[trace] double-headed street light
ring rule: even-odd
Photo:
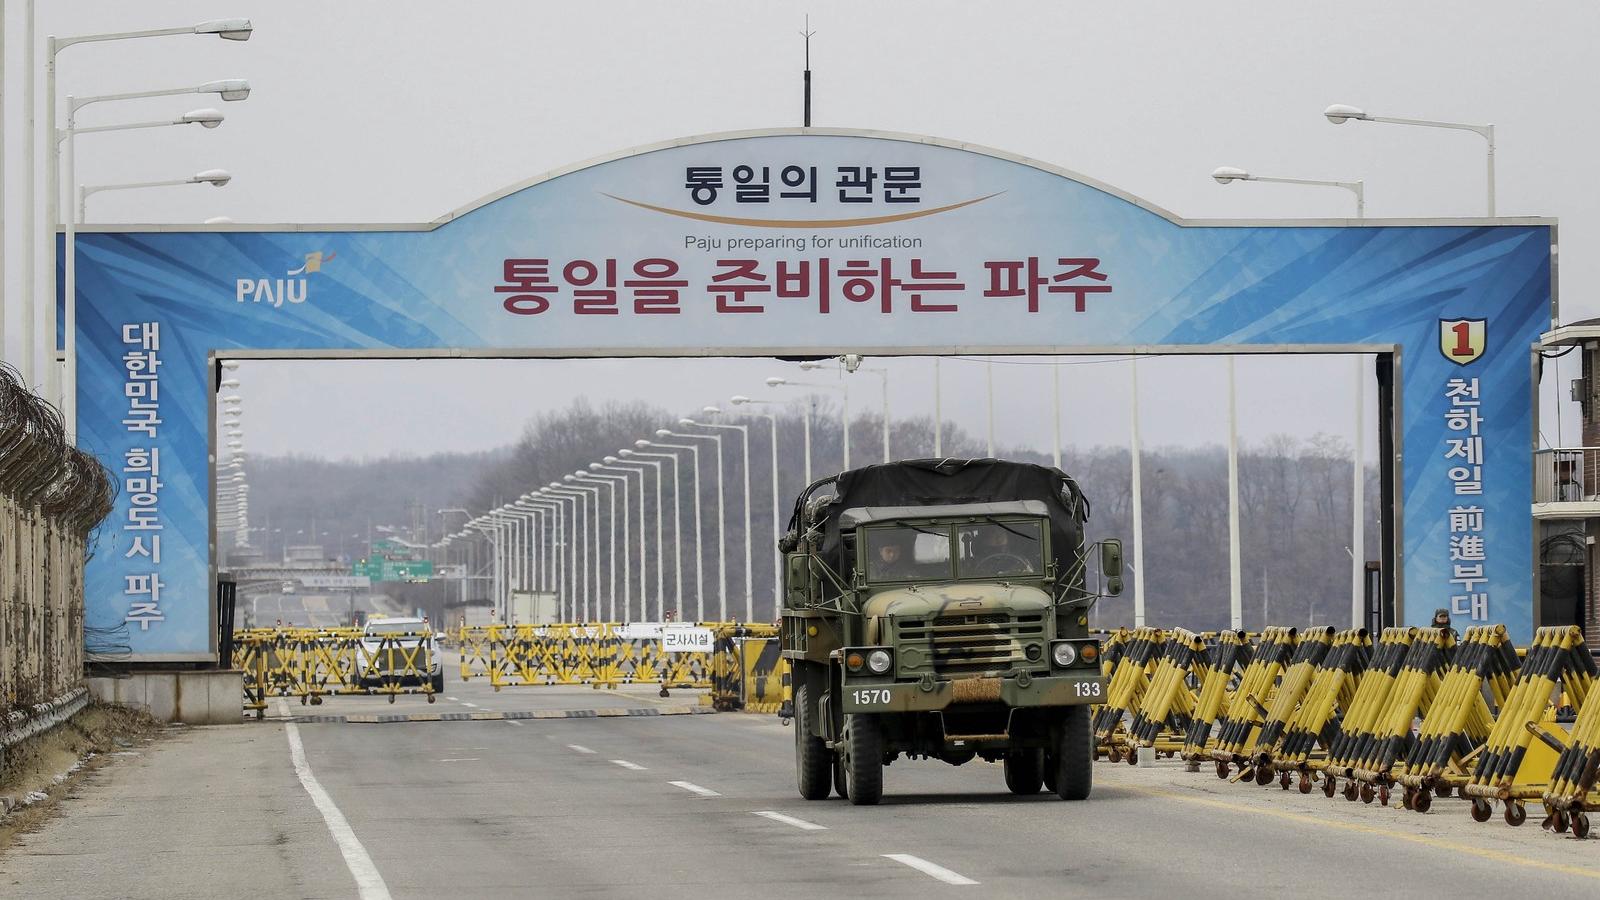
[[[1243,169],[1229,166],[1216,168],[1210,176],[1220,184],[1225,185],[1238,181],[1333,187],[1349,190],[1355,195],[1357,218],[1364,218],[1364,180],[1348,181],[1309,179],[1255,175]]]
[[[1360,121],[1470,131],[1486,139],[1487,149],[1486,160],[1487,216],[1495,217],[1495,141],[1493,124],[1481,125],[1408,118],[1374,116],[1357,107],[1345,104],[1333,104],[1325,109],[1323,114],[1333,125],[1341,125],[1348,121]]]
[[[698,446],[675,444],[640,439],[634,443],[639,450],[630,451],[631,455],[671,459],[674,482],[674,533],[677,552],[677,608],[680,621],[683,613],[682,578],[683,550],[681,531],[682,500],[680,460],[674,450],[689,450],[693,455],[692,475],[694,479],[692,492],[695,543],[696,621],[705,621],[705,613],[702,547],[702,521],[701,514]],[[650,448],[669,450],[665,453],[646,452]],[[671,433],[663,429],[656,432],[659,437]]]

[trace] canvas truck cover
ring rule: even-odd
[[[855,469],[814,482],[799,497],[788,529],[798,535],[804,511],[812,496],[832,484],[835,497],[815,514],[815,522],[823,528],[822,557],[842,572],[850,567],[850,561],[842,558],[843,542],[839,518],[847,510],[859,507],[909,507],[991,503],[1022,500],[1041,500],[1048,512],[1056,571],[1063,576],[1073,570],[1082,535],[1082,523],[1089,517],[1089,502],[1072,478],[1054,467],[993,459],[942,459],[905,460]]]

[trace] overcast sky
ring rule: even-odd
[[[189,37],[73,47],[61,56],[59,93],[85,95],[245,76],[255,89],[249,101],[226,105],[224,126],[94,135],[79,143],[79,181],[88,184],[168,178],[220,165],[234,172],[234,184],[96,196],[90,222],[192,222],[223,214],[242,222],[423,222],[541,172],[631,146],[705,132],[799,124],[800,24],[811,14],[816,124],[921,133],[997,147],[1095,177],[1188,218],[1347,216],[1352,199],[1338,190],[1255,184],[1216,185],[1207,175],[1220,164],[1281,176],[1366,179],[1369,217],[1467,216],[1483,214],[1483,141],[1470,133],[1371,125],[1330,126],[1319,111],[1337,101],[1376,113],[1497,124],[1500,214],[1560,217],[1562,319],[1598,316],[1600,204],[1593,186],[1596,5],[1574,0],[1523,8],[1499,2],[1188,3],[500,2],[244,0],[40,2],[40,33],[70,34],[155,27],[229,15],[249,16],[257,28],[248,44]],[[267,454],[315,443],[332,456],[474,447],[511,440],[526,414],[569,399],[541,384],[570,384],[578,366],[592,396],[637,396],[678,409],[765,389],[760,380],[782,368],[771,362],[649,364],[508,362],[299,364],[292,376],[261,362],[246,383],[252,449]],[[1353,376],[1349,359],[1256,359],[1240,362],[1241,429],[1248,440],[1276,432],[1352,434]],[[1205,444],[1222,440],[1223,361],[1155,360],[1141,376],[1144,427],[1151,443]],[[1068,429],[1073,443],[1109,443],[1126,433],[1127,363],[1064,368],[1068,415],[1105,426]],[[21,2],[12,0],[7,71],[7,282],[19,283]],[[1049,370],[999,366],[998,439],[1047,443],[1049,430],[1017,388]],[[420,392],[452,397],[435,428],[381,413],[353,428],[347,412],[370,396],[402,397]],[[980,434],[984,422],[982,364],[946,365],[948,415]],[[208,102],[182,96],[90,110],[84,125],[175,115]],[[893,363],[896,414],[928,411],[924,362]],[[17,307],[9,303],[6,358],[16,359]],[[877,403],[873,380],[856,388],[858,405]],[[1543,392],[1578,374],[1572,358]],[[1574,413],[1566,411],[1566,443],[1579,440]]]

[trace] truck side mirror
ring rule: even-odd
[[[1107,590],[1113,596],[1121,595],[1122,589],[1122,579],[1123,561],[1122,546],[1120,540],[1114,539],[1108,539],[1101,542],[1100,547],[1100,561],[1102,574],[1106,579]]]

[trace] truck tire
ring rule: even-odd
[[[809,701],[807,685],[802,684],[796,687],[794,702],[794,719],[797,784],[800,795],[807,800],[827,800],[832,784],[832,755],[822,739],[810,733],[810,721],[814,707]]]
[[[1036,750],[1008,752],[1003,761],[1005,781],[1008,788],[1015,795],[1033,795],[1039,792],[1043,784],[1044,778],[1042,770],[1042,751]]]
[[[1072,801],[1085,800],[1091,792],[1093,767],[1093,745],[1090,727],[1090,706],[1068,706],[1060,730],[1055,754],[1056,762],[1055,790],[1060,799]]]
[[[437,674],[431,677],[431,683],[432,692],[436,694],[441,694],[444,690],[444,678],[442,670]]]
[[[854,805],[877,805],[882,798],[883,742],[882,723],[875,714],[850,714],[846,721],[847,746],[845,764],[848,799]]]

